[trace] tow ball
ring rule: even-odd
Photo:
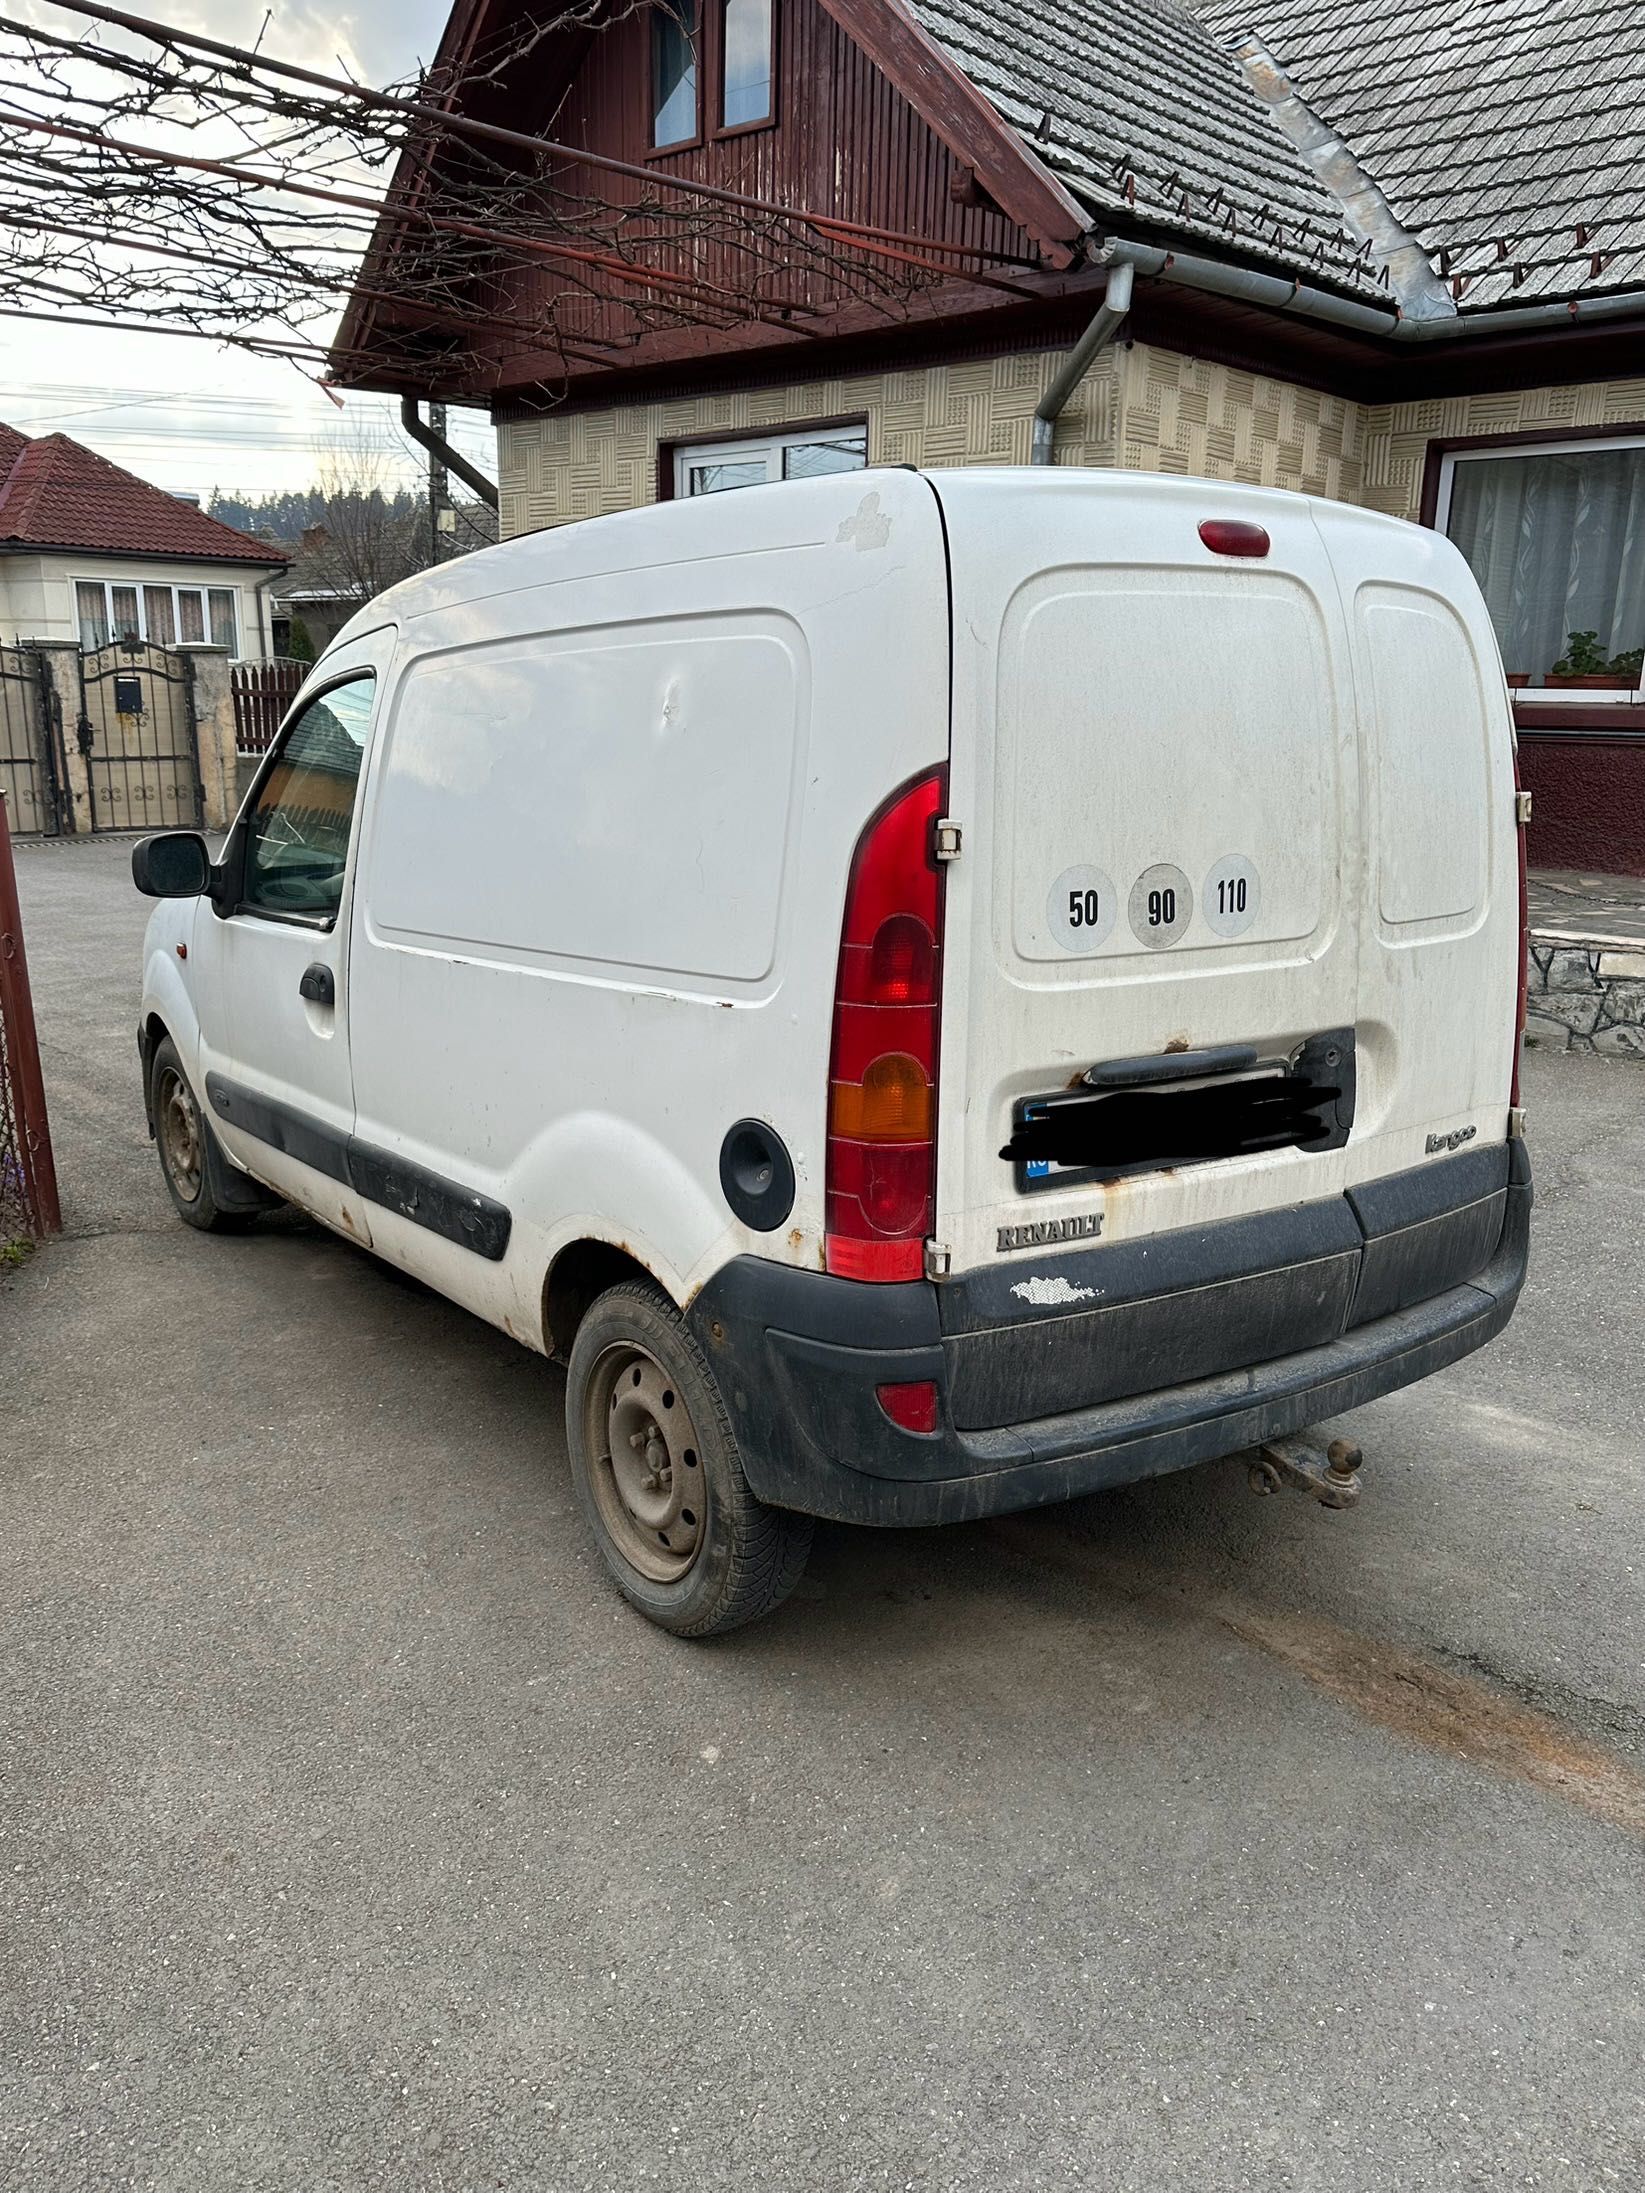
[[[1324,1452],[1300,1437],[1271,1441],[1253,1450],[1247,1477],[1253,1493],[1265,1497],[1288,1487],[1305,1493],[1331,1509],[1349,1509],[1358,1503],[1362,1488],[1360,1473],[1363,1457],[1358,1444],[1345,1440],[1334,1440]]]

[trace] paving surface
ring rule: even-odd
[[[1573,871],[1533,870],[1527,882],[1531,930],[1536,937],[1645,947],[1645,879],[1588,875]]]
[[[362,1254],[288,1217],[218,1241],[172,1221],[142,1131],[131,1036],[142,908],[126,887],[123,845],[26,847],[19,864],[71,1232],[0,1291],[0,2186],[230,2193],[638,2187],[808,2193],[914,2186],[992,2193],[1429,2193],[1436,2187],[1637,2188],[1645,2171],[1645,1437],[1645,1111],[1634,1066],[1533,1056],[1527,1078],[1540,1197],[1534,1275],[1516,1323],[1481,1357],[1349,1420],[1370,1457],[1368,1496],[1351,1517],[1250,1495],[1232,1463],[1031,1517],[938,1534],[823,1533],[802,1595],[768,1624],[705,1648],[648,1629],[606,1588],[572,1510],[554,1370]]]

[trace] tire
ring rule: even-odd
[[[784,1601],[802,1576],[812,1536],[812,1519],[765,1505],[752,1493],[744,1475],[731,1422],[712,1370],[679,1313],[658,1288],[634,1281],[613,1287],[598,1297],[579,1327],[570,1357],[566,1404],[567,1439],[578,1498],[606,1565],[624,1596],[650,1620],[676,1635],[698,1638],[729,1631],[769,1613]]]
[[[251,1212],[221,1206],[213,1189],[224,1165],[208,1122],[185,1073],[173,1042],[168,1036],[157,1045],[150,1068],[150,1108],[161,1171],[173,1205],[185,1223],[201,1231],[226,1232],[245,1227]]]

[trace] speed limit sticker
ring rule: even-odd
[[[1260,903],[1260,879],[1254,863],[1244,855],[1232,855],[1220,860],[1210,871],[1203,886],[1202,911],[1209,926],[1219,935],[1230,938],[1240,935],[1256,921]]]
[[[1067,952],[1085,955],[1099,949],[1112,932],[1118,913],[1117,895],[1111,879],[1100,868],[1086,864],[1064,869],[1051,888],[1047,903],[1047,921],[1052,934]]]
[[[1174,944],[1187,929],[1193,913],[1193,892],[1187,876],[1175,865],[1159,864],[1144,870],[1131,889],[1128,909],[1130,926],[1140,942],[1156,950]]]

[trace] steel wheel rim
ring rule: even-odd
[[[684,1577],[699,1556],[706,1528],[707,1496],[697,1432],[682,1395],[660,1363],[637,1342],[623,1341],[606,1348],[594,1365],[585,1408],[585,1434],[595,1502],[606,1531],[627,1563],[650,1582],[673,1583]]]
[[[203,1148],[200,1118],[193,1094],[182,1074],[169,1067],[163,1071],[157,1093],[156,1122],[165,1169],[179,1195],[190,1204],[197,1200],[201,1191],[203,1167]]]

